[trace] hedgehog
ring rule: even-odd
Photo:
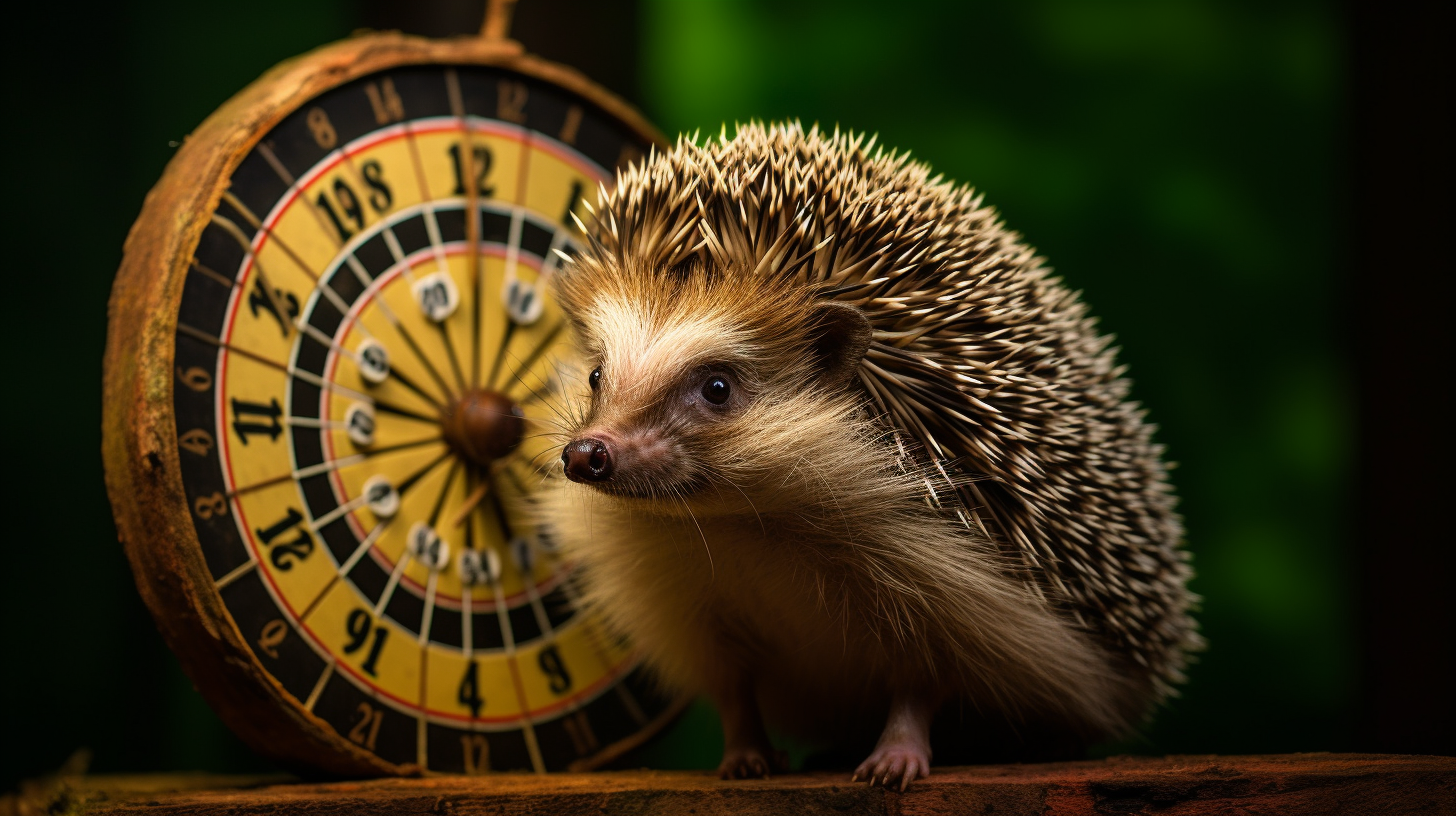
[[[1189,654],[1199,648],[1181,528],[1162,455],[1111,346],[1081,302],[975,192],[862,135],[790,124],[750,124],[708,140],[687,137],[622,171],[586,217],[584,246],[553,278],[552,289],[580,344],[579,388],[562,398],[560,462],[548,474],[538,510],[580,570],[583,602],[635,646],[666,689],[710,698],[724,730],[723,778],[761,777],[787,768],[769,733],[852,750],[853,779],[902,789],[928,774],[932,755],[1018,759],[1072,756],[1094,742],[1130,733],[1182,681]]]

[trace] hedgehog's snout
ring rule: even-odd
[[[613,472],[613,458],[609,447],[601,440],[593,438],[577,439],[568,444],[564,449],[561,457],[567,478],[577,482],[598,482],[608,480]]]

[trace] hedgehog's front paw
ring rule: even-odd
[[[896,742],[879,746],[856,770],[852,780],[868,779],[871,784],[881,785],[888,788],[899,781],[899,788],[903,793],[911,782],[928,775],[930,766],[929,752],[924,745],[911,741]]]
[[[723,759],[718,768],[718,773],[721,779],[748,779],[769,777],[771,772],[787,770],[786,756],[781,752],[777,752],[767,746],[749,746],[736,748],[726,748]]]

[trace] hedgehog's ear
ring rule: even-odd
[[[873,334],[869,321],[859,309],[849,305],[830,301],[815,304],[812,320],[813,330],[812,352],[818,358],[824,383],[831,388],[840,387],[853,378],[869,347]]]

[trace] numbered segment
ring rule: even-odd
[[[549,279],[578,248],[585,200],[646,146],[594,106],[549,85],[503,71],[439,66],[399,69],[351,83],[311,101],[277,125],[242,162],[201,237],[181,295],[173,386],[179,458],[189,506],[209,570],[242,638],[287,692],[346,739],[392,763],[451,773],[562,769],[584,762],[646,727],[670,707],[640,677],[633,654],[576,609],[569,566],[530,512],[530,487],[545,477],[536,464],[552,458],[551,411],[562,386],[579,376],[561,312],[549,297]]]

